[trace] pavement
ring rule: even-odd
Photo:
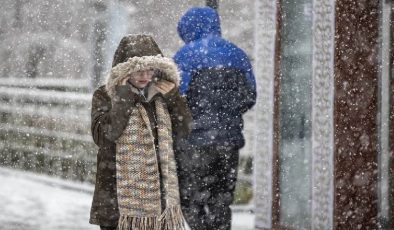
[[[0,229],[5,230],[97,230],[100,227],[88,224],[90,208],[92,200],[93,188],[92,184],[74,182],[42,175],[6,168],[0,167],[0,179],[1,183],[0,190]],[[254,223],[254,216],[250,211],[250,206],[234,206],[232,226],[232,230],[252,230]]]

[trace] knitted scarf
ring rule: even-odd
[[[185,229],[183,217],[180,206],[179,189],[173,149],[171,119],[163,98],[156,96],[155,103],[158,138],[158,149],[156,149],[148,115],[144,107],[139,102],[132,111],[127,125],[121,136],[116,141],[116,162],[117,194],[120,216],[118,230],[180,230]],[[115,87],[125,79],[129,73],[150,69],[158,69],[164,72],[163,79],[173,82],[178,88],[179,78],[179,73],[173,60],[159,56],[134,57],[113,67],[106,83],[106,90],[112,99],[115,95]],[[157,92],[153,87],[149,87],[147,101],[151,100]],[[162,195],[165,201],[165,210],[161,210]],[[160,186],[160,179],[162,179],[164,194],[162,194]],[[159,170],[159,163],[161,168],[161,178]],[[157,152],[160,160],[158,163]]]
[[[158,131],[158,149],[155,149],[154,139],[151,128],[149,118],[146,111],[142,105],[137,103],[136,107],[131,114],[128,124],[123,133],[116,142],[116,162],[118,203],[120,215],[118,228],[122,230],[126,229],[171,230],[185,229],[183,216],[181,210],[180,205],[178,183],[174,155],[172,145],[172,133],[170,116],[162,98],[158,97],[155,101],[156,112]],[[160,164],[162,173],[161,177],[163,181],[164,189],[165,210],[161,210],[161,199],[160,180],[158,164]],[[156,151],[158,151],[160,162],[158,162]]]

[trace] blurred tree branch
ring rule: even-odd
[[[206,0],[206,5],[214,9],[218,10],[219,4],[219,0]]]

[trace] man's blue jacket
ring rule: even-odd
[[[242,114],[252,107],[255,103],[256,97],[256,84],[251,64],[246,54],[235,45],[221,37],[221,32],[219,16],[215,10],[209,7],[193,7],[182,16],[178,24],[178,34],[186,44],[175,53],[174,59],[181,73],[180,91],[187,96],[189,106],[191,110],[194,122],[194,126],[188,142],[196,146],[212,146],[212,145],[235,148],[241,148],[244,144],[244,139],[242,134],[243,124]]]

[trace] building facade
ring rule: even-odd
[[[325,0],[305,0],[294,2],[284,1],[256,0],[255,49],[255,62],[258,86],[258,100],[255,120],[259,126],[255,134],[255,154],[254,165],[256,229],[393,229],[393,198],[392,123],[393,111],[392,107],[393,89],[393,30],[393,2],[389,0],[375,1]]]

